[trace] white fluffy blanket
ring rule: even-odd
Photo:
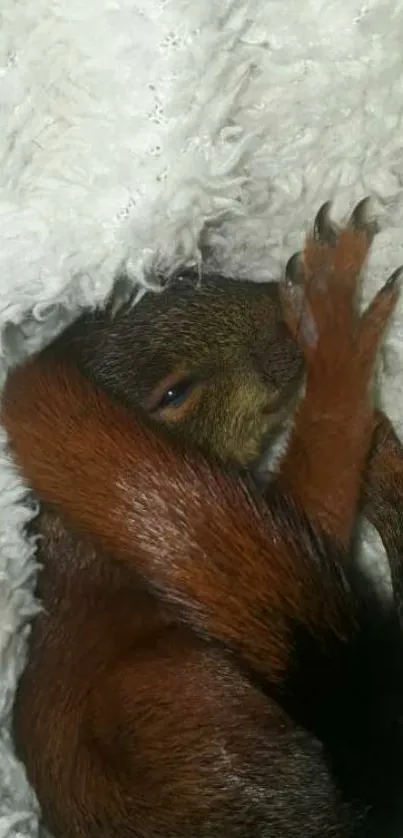
[[[84,305],[98,303],[110,290],[115,272],[124,266],[133,282],[147,284],[150,266],[167,268],[199,260],[198,242],[202,228],[216,266],[228,273],[258,279],[280,276],[285,258],[301,245],[303,233],[322,201],[336,197],[335,216],[341,216],[366,194],[374,195],[384,228],[375,243],[369,266],[367,290],[372,292],[403,259],[401,228],[403,216],[403,0],[141,0],[2,0],[0,11],[0,372],[2,379],[11,357],[36,348]],[[34,609],[32,547],[23,540],[22,527],[30,513],[22,502],[24,488],[6,458],[2,438],[0,457],[0,836],[35,836],[38,826],[36,804],[10,746],[9,720],[16,680],[24,662],[26,631],[21,628]],[[388,369],[383,381],[384,403],[396,421],[402,404],[402,306],[388,340]]]

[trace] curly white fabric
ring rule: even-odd
[[[183,263],[199,263],[201,234],[214,265],[227,273],[257,279],[280,276],[284,261],[299,244],[321,201],[335,197],[335,217],[347,212],[359,198],[372,193],[384,227],[371,254],[366,296],[403,260],[401,233],[403,168],[402,120],[403,116],[403,0],[207,0],[3,0],[0,12],[0,377],[16,355],[36,349],[85,305],[94,305],[107,297],[117,271],[124,267],[133,283],[145,288],[150,280],[150,268],[170,270]],[[31,590],[35,568],[32,546],[23,537],[23,524],[32,513],[24,503],[24,487],[7,458],[2,436],[0,470],[0,837],[37,835],[38,808],[10,745],[10,715],[16,680],[25,660],[26,620],[36,609]],[[388,339],[388,370],[382,377],[384,404],[398,424],[402,405],[402,305]],[[377,542],[368,551],[376,560],[381,554]]]

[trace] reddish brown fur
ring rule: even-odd
[[[315,552],[315,541],[291,500],[274,493],[269,507],[241,482],[176,444],[139,414],[136,419],[87,382],[71,365],[53,361],[49,352],[12,373],[4,393],[2,415],[18,464],[40,498],[55,506],[88,542],[78,550],[61,533],[50,511],[45,527],[61,559],[45,572],[40,588],[45,606],[17,704],[17,739],[50,826],[64,836],[118,835],[145,836],[299,836],[306,802],[298,797],[308,780],[315,817],[306,819],[305,836],[357,835],[351,813],[330,782],[318,744],[310,739],[266,693],[286,679],[292,660],[292,627],[299,623],[320,638],[322,630],[342,639],[354,631],[354,619],[341,594],[337,571],[329,574]],[[381,329],[396,296],[381,297],[361,327],[352,315],[358,257],[342,238],[334,256],[336,268],[329,269],[330,252],[320,249],[321,275],[308,276],[307,293],[320,337],[316,349],[304,345],[308,368],[306,396],[298,414],[289,451],[283,463],[279,484],[336,538],[347,542],[372,425],[368,383]],[[266,684],[262,691],[243,672],[244,665]],[[159,601],[138,589],[138,574]],[[306,264],[315,263],[316,254],[309,244]],[[324,463],[332,469],[324,480]]]
[[[307,514],[320,522],[324,529],[347,544],[352,531],[360,489],[357,479],[363,468],[372,432],[372,415],[368,389],[373,360],[373,351],[396,301],[397,289],[387,293],[380,292],[367,312],[360,318],[355,305],[357,278],[368,249],[368,243],[363,233],[346,230],[339,235],[336,246],[320,244],[308,238],[304,254],[306,285],[306,301],[315,324],[320,324],[318,343],[312,346],[305,338],[294,312],[286,309],[290,329],[300,340],[308,365],[306,395],[299,407],[290,443],[281,467],[280,485],[292,491],[299,499]],[[327,294],[328,286],[338,288],[337,294]]]
[[[311,609],[313,620],[327,621],[329,603],[305,601],[310,595],[311,566],[306,567],[306,584],[296,586],[294,569],[299,553],[298,533],[278,531],[275,517],[236,477],[232,479],[197,455],[171,442],[162,429],[150,426],[142,416],[134,421],[130,413],[87,382],[75,369],[44,355],[14,373],[5,391],[4,421],[28,481],[42,500],[57,505],[76,527],[105,552],[136,570],[148,585],[177,610],[185,609],[183,618],[211,636],[214,621],[214,637],[242,649],[246,643],[251,664],[272,678],[286,667],[288,660],[288,639],[282,628],[284,612],[297,618]],[[260,646],[258,642],[260,619],[259,608],[272,614],[271,652],[268,657],[266,626]],[[253,631],[253,646],[249,649],[252,611],[257,611],[257,624]],[[268,539],[268,528],[277,535],[275,549]]]

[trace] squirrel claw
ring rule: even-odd
[[[286,286],[294,286],[303,284],[305,275],[304,270],[303,257],[303,253],[300,251],[293,254],[289,259],[286,265],[284,278]]]
[[[379,224],[373,216],[371,212],[371,197],[366,197],[357,204],[350,217],[348,228],[358,232],[364,232],[369,243],[371,243],[374,237],[379,231]],[[327,200],[320,208],[315,218],[313,236],[314,240],[320,243],[332,246],[336,245],[340,231],[336,225],[331,221],[330,214],[332,202]]]
[[[331,245],[335,245],[338,237],[338,232],[336,227],[331,220],[330,216],[330,212],[332,205],[332,201],[328,201],[322,205],[317,214],[314,221],[313,236],[315,241],[325,244]]]
[[[364,232],[367,238],[369,243],[371,243],[376,234],[379,232],[379,225],[376,219],[372,218],[370,210],[371,206],[371,199],[366,197],[357,204],[350,217],[349,225],[350,229]]]
[[[398,285],[400,281],[403,277],[403,265],[399,266],[389,277],[380,291],[384,292],[388,292],[394,289]]]

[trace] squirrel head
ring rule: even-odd
[[[84,374],[129,406],[142,405],[152,417],[224,462],[234,462],[247,466],[257,460],[293,406],[303,375],[303,357],[284,323],[277,282],[256,283],[217,276],[206,277],[198,284],[196,275],[189,273],[175,279],[160,293],[147,292],[137,304],[126,303],[116,311],[111,301],[105,309],[84,313],[56,342],[55,347],[73,357]]]

